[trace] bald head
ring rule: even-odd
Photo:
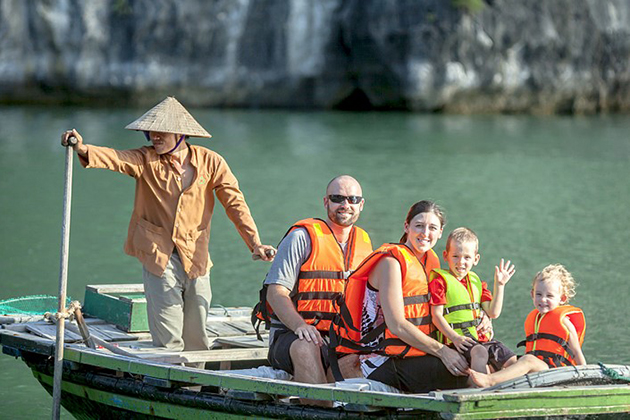
[[[361,187],[359,183],[356,179],[349,175],[341,175],[332,179],[327,186],[326,191],[326,196],[333,194],[351,195],[355,195],[362,196],[362,191]],[[350,189],[355,192],[351,194],[344,194],[338,191],[342,189]]]
[[[342,175],[336,177],[328,183],[324,200],[324,205],[327,211],[329,220],[339,226],[351,226],[355,223],[363,209],[364,201],[362,197],[362,190],[358,181],[354,178],[348,175]]]

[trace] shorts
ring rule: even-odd
[[[495,371],[501,370],[503,366],[511,357],[515,356],[515,353],[501,342],[496,340],[490,340],[492,341],[476,343],[485,348],[488,353],[488,363],[493,367]],[[468,349],[463,355],[469,364],[471,363],[471,351],[474,346]]]
[[[367,379],[375,380],[394,387],[404,392],[413,393],[425,393],[436,390],[464,388],[467,387],[467,376],[455,376],[450,373],[439,358],[431,355],[403,358],[395,358],[391,357],[384,363],[370,374]]]
[[[272,340],[269,347],[268,360],[271,366],[275,369],[280,369],[290,374],[294,375],[294,369],[290,354],[290,348],[293,342],[299,338],[292,330],[286,329],[278,329],[274,331]],[[328,358],[328,336],[320,331],[324,340],[324,344],[320,347],[322,363],[325,371],[327,370],[330,364]]]

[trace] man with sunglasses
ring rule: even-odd
[[[269,360],[272,367],[292,373],[295,381],[310,383],[327,383],[326,371],[327,365],[326,343],[330,323],[336,312],[333,302],[343,291],[348,277],[372,250],[371,242],[367,233],[354,225],[363,209],[364,201],[360,184],[352,176],[342,175],[335,178],[328,184],[323,202],[327,215],[326,219],[305,219],[294,224],[278,246],[278,252],[264,283],[260,302],[255,311],[266,311],[257,318],[270,322],[270,339]]]

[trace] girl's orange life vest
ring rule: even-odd
[[[583,343],[586,325],[583,311],[579,308],[569,305],[563,305],[545,314],[541,314],[536,308],[530,312],[525,321],[524,327],[526,335],[526,339],[518,345],[520,346],[525,344],[526,349],[526,353],[534,355],[545,362],[551,367],[555,367],[575,365],[574,355],[571,354],[568,344],[569,340],[569,331],[564,325],[562,321],[567,317],[575,327],[578,335],[580,347]]]
[[[356,226],[352,227],[346,246],[345,252],[337,241],[332,231],[324,220],[313,218],[299,221],[291,227],[285,236],[297,228],[304,228],[308,232],[311,242],[311,251],[310,255],[300,268],[297,281],[291,295],[298,312],[308,324],[314,324],[318,330],[329,332],[330,323],[336,314],[336,306],[332,303],[342,295],[348,277],[372,251],[371,241],[367,232]],[[261,301],[254,310],[256,318],[269,322],[269,317],[275,317],[266,301],[266,286],[261,291]],[[260,309],[263,305],[263,300],[268,313],[264,314]]]
[[[407,344],[391,332],[384,322],[378,325],[366,326],[361,326],[365,294],[368,286],[368,278],[375,266],[385,257],[393,257],[400,263],[402,279],[402,286],[405,318],[416,326],[423,333],[433,336],[434,328],[430,313],[428,284],[427,275],[432,269],[439,269],[440,265],[438,257],[432,250],[428,251],[423,259],[425,263],[421,262],[405,244],[384,244],[367,258],[349,279],[346,289],[345,296],[340,305],[340,314],[335,320],[331,335],[331,347],[335,347],[336,353],[374,353],[397,357],[409,357],[426,355],[426,353]],[[362,330],[370,332],[362,335]]]

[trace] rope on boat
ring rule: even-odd
[[[49,321],[55,323],[61,319],[67,319],[73,321],[75,316],[75,312],[77,309],[81,309],[81,305],[79,301],[73,301],[65,308],[64,312],[57,312],[55,313],[47,312],[44,314],[44,318]]]
[[[602,362],[597,363],[601,368],[603,373],[611,378],[615,380],[621,380],[625,381],[630,382],[630,377],[623,376],[619,374],[616,370],[606,367]]]

